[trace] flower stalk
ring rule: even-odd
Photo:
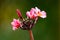
[[[34,39],[33,35],[32,30],[28,30],[30,36],[30,40],[34,40]]]

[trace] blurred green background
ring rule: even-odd
[[[45,10],[47,13],[47,18],[45,19],[39,18],[39,21],[38,19],[37,23],[32,30],[33,31],[34,39],[37,40],[59,40],[60,38],[59,39],[60,35],[59,36],[60,32],[59,33],[60,30],[60,26],[59,28],[60,25],[59,26],[60,23],[59,19],[60,21],[60,15],[59,17],[60,13],[59,15],[60,11],[60,7],[59,3],[60,5],[60,0],[59,1],[57,0],[0,0],[0,40],[31,40],[29,39],[29,35],[28,31],[26,31],[19,29],[15,31],[12,30],[11,22],[13,19],[14,18],[18,19],[18,17],[16,13],[16,10],[17,8],[20,9],[21,12],[24,18],[26,18],[26,11],[30,10],[32,7],[37,7],[42,10]]]

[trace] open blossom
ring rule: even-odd
[[[15,30],[22,26],[21,22],[18,20],[20,19],[16,20],[18,19],[13,19],[12,23],[11,21],[12,29]]]
[[[26,12],[27,17],[29,17],[31,19],[36,19],[37,15],[35,13],[35,9],[33,7],[31,10]]]
[[[35,11],[37,15],[38,16],[42,18],[46,18],[46,12],[44,11],[42,11],[36,7],[35,6]]]

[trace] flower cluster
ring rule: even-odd
[[[16,11],[18,15],[19,18],[20,18],[20,22],[19,19],[12,19],[14,20],[11,22],[11,23],[13,30],[15,30],[19,28],[23,29],[24,30],[28,30],[33,29],[31,28],[35,25],[33,24],[36,24],[37,19],[38,21],[38,17],[45,18],[46,18],[46,12],[44,11],[42,11],[36,7],[35,8],[31,8],[31,10],[26,12],[27,18],[24,19],[22,16],[21,12],[17,9]]]
[[[35,8],[31,8],[31,10],[29,12],[28,10],[26,14],[30,19],[34,19],[39,16],[39,17],[44,18],[46,18],[46,12],[44,11],[42,11],[36,7]]]

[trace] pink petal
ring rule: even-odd
[[[31,16],[29,11],[27,11],[26,14],[29,18]]]
[[[19,29],[16,27],[11,28],[14,30]]]
[[[30,13],[32,16],[34,14],[35,10],[34,8],[31,8]]]
[[[13,22],[11,22],[11,25],[14,26],[16,24]]]

